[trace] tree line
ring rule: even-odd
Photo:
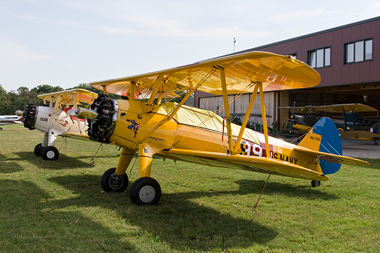
[[[43,105],[43,100],[38,98],[37,95],[66,90],[59,86],[53,86],[46,84],[35,87],[29,90],[29,88],[25,87],[20,87],[15,91],[7,92],[0,83],[0,115],[14,115],[17,110],[23,111],[29,103],[33,103],[37,106]],[[98,94],[103,92],[95,88],[94,88],[88,84],[79,84],[79,85],[69,89],[80,88],[85,89],[94,92]],[[170,99],[170,101],[179,102],[186,95],[186,91],[175,92],[180,96],[174,99]],[[114,94],[110,94],[110,98],[117,99],[121,97]]]
[[[19,87],[17,90],[8,92],[3,88],[0,83],[0,115],[14,115],[17,110],[23,111],[29,103],[33,103],[38,106],[43,104],[43,100],[38,98],[37,95],[66,90],[59,86],[53,86],[46,84],[35,87],[31,89],[24,87]],[[92,87],[88,84],[81,84],[77,86],[69,89],[80,88],[92,91],[96,93],[100,93],[102,92]]]

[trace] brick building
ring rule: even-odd
[[[315,68],[321,76],[321,81],[319,85],[313,88],[307,89],[279,91],[265,93],[267,113],[273,117],[267,121],[269,125],[275,120],[282,125],[288,117],[287,113],[277,107],[292,105],[295,100],[297,106],[310,105],[318,105],[344,103],[363,103],[374,107],[380,110],[380,17],[374,18],[314,33],[245,50],[237,53],[252,51],[265,51],[285,55],[291,55]],[[195,106],[215,111],[222,103],[222,98],[205,94],[195,94]],[[245,94],[230,105],[232,113],[243,113],[249,102],[251,94]],[[261,112],[258,100],[251,113]]]

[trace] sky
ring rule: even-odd
[[[330,1],[268,0],[263,1],[245,0],[234,1],[222,0],[191,0],[185,1],[149,0],[0,0],[0,85],[7,91],[15,91],[20,87],[32,88],[45,84],[61,87],[67,89],[81,84],[136,75],[175,67],[292,38],[380,16],[380,0],[371,1],[363,0]]]

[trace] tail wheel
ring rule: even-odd
[[[47,146],[49,147],[42,148],[41,157],[42,155],[43,160],[57,160],[59,156],[59,152],[58,149],[53,146]]]
[[[42,151],[43,147],[42,148],[42,143],[40,143],[36,145],[34,149],[34,154],[37,156],[41,156]]]
[[[155,179],[148,177],[142,177],[138,179],[132,184],[130,191],[130,198],[132,203],[138,205],[153,205],[157,204],[161,196],[161,188],[159,184]]]
[[[320,181],[312,180],[311,183],[312,187],[317,187],[321,185],[321,182]]]
[[[117,175],[116,170],[116,168],[111,168],[104,173],[102,177],[101,182],[102,187],[105,192],[121,192],[125,191],[128,185],[128,177],[126,174],[122,175]]]

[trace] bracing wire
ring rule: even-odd
[[[209,120],[211,119],[216,127],[216,124],[214,120],[212,119],[214,118],[213,116],[209,114],[209,117],[200,122],[196,127],[185,136],[183,137],[175,143],[172,145],[174,146],[178,144],[185,139],[192,133],[203,125]],[[228,102],[228,104],[230,104],[243,95],[248,89],[252,87],[252,83],[250,83],[238,94],[234,95]],[[220,111],[224,109],[224,105],[223,105],[213,113],[218,114]],[[213,136],[217,141],[226,153],[227,152],[226,150],[223,146],[214,135]],[[203,105],[206,110],[208,111],[208,109],[203,100],[201,99]]]
[[[138,158],[139,157],[135,156],[134,161],[134,163],[133,163],[131,168],[130,169],[129,178],[132,179],[132,174],[133,170]]]
[[[271,171],[270,174],[269,174],[264,186],[258,198],[254,207],[253,208],[253,216],[251,220],[253,220],[258,217],[261,213],[260,209],[259,212],[257,209],[259,201],[265,189],[271,175]]]
[[[95,165],[95,158],[101,147],[103,152],[103,143],[101,143],[98,148],[93,157],[90,159],[89,163],[93,165],[94,163]]]
[[[161,126],[167,119],[171,117],[174,112],[176,111],[177,107],[175,107],[154,127],[151,131],[142,141],[143,142]],[[214,67],[207,75],[203,77],[203,78],[193,89],[195,90],[207,80],[215,71]]]

